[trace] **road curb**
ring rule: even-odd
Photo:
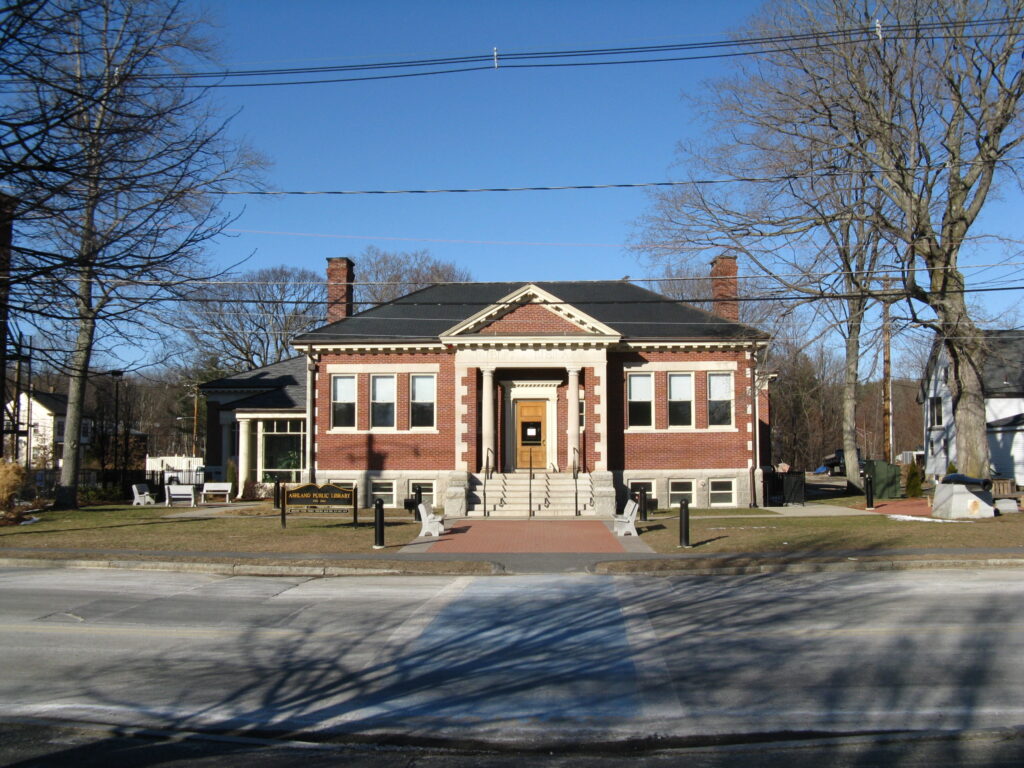
[[[958,558],[934,558],[925,560],[885,560],[821,563],[807,562],[753,564],[741,566],[725,566],[702,568],[672,567],[652,568],[619,568],[615,566],[629,561],[614,561],[595,564],[592,572],[596,574],[647,575],[655,576],[668,574],[705,575],[742,575],[778,573],[863,572],[927,569],[969,569],[983,567],[1024,567],[1024,559],[1010,558],[988,558],[980,559]]]
[[[597,562],[586,571],[596,575],[639,575],[662,576],[668,574],[700,576],[733,575],[869,572],[928,569],[962,569],[1024,567],[1024,558],[933,558],[920,560],[889,560],[822,562],[760,563],[738,566],[695,567],[672,567],[680,561],[668,560],[655,560],[669,567],[643,567],[648,562],[628,561]],[[342,566],[271,565],[255,563],[215,563],[199,561],[160,561],[148,560],[18,558],[0,557],[0,567],[79,569],[110,569],[167,571],[232,576],[297,576],[311,578],[369,575],[402,575],[422,572],[414,569]],[[509,575],[513,573],[499,563],[490,560],[493,575]],[[638,564],[636,568],[615,567],[632,562]],[[434,575],[444,575],[444,571],[430,571]]]

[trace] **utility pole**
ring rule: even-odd
[[[193,421],[192,444],[192,456],[194,457],[198,456],[197,446],[198,426],[199,403],[198,402],[198,389],[197,385],[194,385],[193,398]]]
[[[894,457],[892,406],[891,344],[890,296],[888,294],[891,282],[889,278],[883,278],[884,295],[882,313],[883,380],[882,385],[883,435],[883,456],[887,462],[893,463]]]

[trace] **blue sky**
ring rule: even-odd
[[[216,95],[227,109],[241,109],[231,128],[274,162],[268,182],[280,190],[371,189],[519,186],[659,181],[666,179],[676,142],[687,135],[695,122],[680,93],[721,71],[717,63],[686,62],[606,67],[492,71],[388,81],[267,88],[225,89]],[[623,247],[648,200],[642,189],[447,195],[247,198],[233,238],[218,243],[212,255],[222,265],[250,255],[251,267],[286,264],[322,270],[326,256],[358,255],[369,244],[388,250],[429,249],[434,256],[466,266],[478,280],[615,279],[644,272]],[[632,2],[278,2],[221,0],[208,6],[221,31],[224,63],[232,68],[354,63],[481,53],[518,51],[720,40],[743,19],[754,3]]]
[[[372,82],[221,90],[215,95],[227,111],[240,110],[230,129],[272,160],[267,182],[278,190],[466,188],[662,181],[669,178],[676,142],[704,131],[682,94],[700,95],[707,80],[727,73],[728,59],[624,66],[492,71]],[[643,189],[472,194],[248,198],[230,237],[217,242],[210,255],[221,267],[249,257],[243,269],[284,264],[321,271],[326,257],[345,255],[357,258],[368,244],[388,250],[429,249],[434,256],[467,267],[478,280],[614,279],[645,276],[646,270],[624,246],[649,203]],[[722,40],[743,23],[759,3],[743,0],[720,3],[659,0],[524,1],[332,2],[324,0],[208,0],[206,7],[219,28],[223,63],[231,69],[347,64],[498,52],[531,51]],[[1019,195],[1014,191],[992,206],[985,225],[1015,234]],[[1000,246],[963,256],[962,264],[982,264],[1008,258],[1014,249]],[[972,284],[1002,279],[1017,268],[967,271]],[[1017,295],[983,294],[989,312],[1016,304]]]

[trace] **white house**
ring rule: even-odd
[[[29,467],[59,467],[63,450],[65,423],[67,408],[67,394],[35,392],[30,395],[22,392],[17,403],[8,403],[8,413],[15,413],[18,433],[16,451],[17,462]],[[81,442],[83,448],[91,443],[93,423],[91,419],[83,419]]]
[[[986,421],[992,476],[1013,478],[1018,486],[1024,485],[1024,331],[1014,330],[984,331],[987,353],[982,372],[986,411]],[[938,341],[933,348],[927,367],[919,399],[924,407],[924,424],[925,470],[928,475],[936,477],[944,475],[950,462],[957,463],[956,431],[949,385],[950,365],[944,346]]]

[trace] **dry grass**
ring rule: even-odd
[[[371,515],[360,516],[360,525],[354,528],[349,515],[289,516],[287,528],[281,529],[278,515],[249,516],[242,518],[197,519],[165,516],[170,510],[160,507],[105,506],[76,510],[48,511],[40,515],[40,523],[0,529],[0,549],[30,547],[120,550],[146,550],[216,552],[329,554],[351,552],[373,552],[374,532]],[[419,524],[409,520],[386,520],[385,535],[386,551],[400,548],[419,535]]]
[[[969,522],[945,523],[918,521],[899,521],[880,515],[818,518],[758,518],[712,519],[691,518],[691,540],[694,553],[794,552],[825,552],[841,550],[879,551],[916,548],[1018,548],[1024,556],[1024,515],[1013,515]],[[642,540],[658,553],[678,553],[678,518],[666,518],[637,524]]]

